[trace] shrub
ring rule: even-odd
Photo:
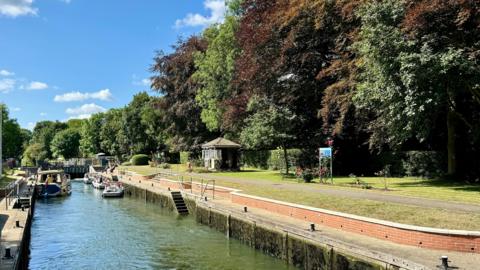
[[[282,149],[279,149],[275,150],[271,150],[270,152],[270,156],[268,160],[268,167],[273,170],[280,170],[285,169],[285,165],[284,150]],[[299,158],[301,155],[301,150],[299,149],[288,149],[287,152],[289,163],[289,170],[293,172],[294,170],[295,172],[295,166],[296,162]]]
[[[403,167],[406,175],[410,176],[431,177],[441,176],[444,172],[443,169],[445,161],[445,157],[441,153],[434,151],[409,151],[405,153],[405,157],[402,161]]]
[[[313,175],[312,171],[310,169],[307,169],[303,170],[302,175],[302,179],[305,181],[303,182],[310,183],[312,181],[314,176]]]
[[[169,163],[163,163],[159,165],[161,166],[160,167],[164,169],[169,169],[171,167]]]
[[[139,154],[132,156],[132,157],[130,161],[132,165],[148,165],[149,163],[149,157],[147,155],[143,154]]]
[[[189,160],[190,153],[188,152],[180,152],[180,164],[186,164]]]
[[[251,167],[263,169],[268,169],[268,163],[271,153],[270,151],[260,150],[256,151],[244,151],[242,152],[241,163],[246,166]]]
[[[130,166],[133,164],[129,161],[127,161],[120,164],[123,166]]]

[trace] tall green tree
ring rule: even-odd
[[[296,115],[286,107],[278,106],[267,100],[252,98],[247,110],[255,112],[245,120],[246,124],[242,131],[240,136],[242,144],[248,149],[270,149],[278,147],[282,148],[284,152],[284,156],[286,172],[288,174],[289,170],[287,150],[295,140],[295,136],[292,135],[292,131],[294,124],[298,119]]]
[[[201,118],[209,130],[214,131],[220,130],[222,126],[222,119],[225,108],[224,101],[231,97],[233,90],[231,81],[233,77],[235,66],[235,61],[239,54],[240,50],[236,38],[236,33],[238,28],[239,22],[238,12],[235,12],[232,8],[239,9],[238,0],[232,4],[229,13],[222,24],[216,24],[208,28],[203,32],[203,36],[208,44],[208,46],[205,52],[198,52],[195,56],[195,65],[197,69],[193,77],[200,83],[200,88],[196,96],[196,99],[201,108]]]
[[[16,119],[11,119],[7,107],[1,103],[0,105],[2,116],[2,144],[3,158],[20,158],[23,152],[24,148],[24,143],[28,138],[25,133],[21,128]]]
[[[360,58],[361,80],[354,100],[358,108],[375,117],[368,125],[371,134],[370,141],[371,145],[387,144],[392,147],[397,148],[410,138],[415,138],[421,142],[427,140],[440,118],[446,119],[441,125],[446,134],[446,148],[448,155],[448,173],[452,175],[457,173],[457,143],[458,129],[460,122],[466,134],[473,132],[475,128],[472,124],[472,113],[478,116],[478,93],[480,73],[479,56],[472,53],[472,49],[478,52],[480,45],[467,32],[461,41],[451,37],[452,33],[458,33],[460,27],[472,28],[478,38],[478,19],[475,27],[468,23],[469,17],[460,25],[453,19],[461,15],[461,11],[451,6],[447,13],[448,5],[440,8],[442,1],[436,3],[443,14],[451,18],[440,25],[453,24],[448,29],[438,30],[432,28],[426,32],[411,30],[411,35],[407,35],[401,25],[408,23],[406,19],[407,5],[402,1],[389,0],[378,2],[372,2],[361,9],[362,24],[360,34],[360,39],[356,44]],[[426,8],[418,5],[411,12],[421,12],[418,8]],[[422,2],[430,7],[431,3]],[[409,17],[418,17],[413,14]]]
[[[80,134],[77,130],[73,129],[66,129],[56,133],[51,143],[51,151],[54,157],[58,158],[71,159],[69,158],[79,157]]]
[[[81,136],[80,143],[80,150],[81,154],[85,157],[93,156],[95,154],[102,152],[101,143],[100,131],[102,130],[102,127],[105,122],[104,117],[104,113],[96,113],[98,114],[93,114],[90,118],[82,122],[82,125],[80,131]]]
[[[52,158],[51,143],[55,135],[59,132],[68,128],[68,125],[65,123],[57,121],[40,121],[42,122],[37,122],[33,130],[31,143],[38,143],[42,146],[44,151],[47,153],[46,158]]]

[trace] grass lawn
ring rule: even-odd
[[[2,173],[4,173],[0,179],[0,188],[2,188],[6,186],[11,182],[16,180],[18,178],[12,174],[14,174],[21,171],[14,170],[14,171],[7,169]]]
[[[402,223],[423,226],[442,228],[472,230],[480,230],[480,214],[446,211],[446,210],[427,208],[362,199],[353,199],[326,195],[317,193],[307,190],[303,191],[280,188],[267,188],[260,183],[268,183],[273,184],[288,181],[294,183],[298,181],[294,178],[282,178],[280,172],[264,170],[247,170],[240,172],[230,172],[210,173],[216,176],[225,176],[225,179],[216,180],[217,185],[225,186],[240,189],[249,194],[322,208]],[[470,185],[463,185],[431,180],[424,180],[416,178],[388,178],[389,188],[393,190],[386,193],[389,194],[447,200],[452,201],[472,203],[480,203],[480,186]],[[328,188],[337,188],[355,190],[359,189],[346,186],[354,181],[351,177],[339,177],[334,179],[335,185],[328,185]],[[126,169],[145,175],[157,173],[159,169],[146,166],[130,166]],[[361,177],[361,180],[375,187],[383,188],[383,179],[376,177]],[[172,165],[171,172],[185,172],[185,166]],[[259,180],[259,184],[249,181],[242,182],[229,180],[228,177],[238,179]],[[297,183],[301,185],[312,187],[312,185],[319,186],[319,183]],[[386,192],[378,190],[369,190],[369,192]]]
[[[442,180],[424,179],[412,177],[406,177],[402,178],[387,178],[389,194],[413,197],[418,197],[456,202],[480,204],[480,185],[465,184]],[[217,176],[222,176],[234,178],[278,182],[290,181],[295,183],[299,181],[293,176],[286,177],[278,171],[251,169],[247,168],[239,172],[214,172],[209,174]],[[384,187],[384,181],[382,177],[358,177],[361,181],[375,188],[368,192],[379,192],[386,193],[382,190]],[[350,186],[356,179],[349,177],[335,177],[332,185],[327,186],[331,188],[351,189],[355,189],[359,188]],[[147,166],[129,166],[128,169],[144,175],[157,173],[159,169]],[[186,172],[186,166],[183,164],[173,164],[170,169],[173,172]],[[204,171],[200,168],[195,168],[194,171]],[[318,182],[317,178],[314,182]]]

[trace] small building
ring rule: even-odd
[[[205,168],[212,170],[239,170],[239,161],[240,151],[241,145],[221,137],[220,137],[202,145],[202,158],[204,161]]]

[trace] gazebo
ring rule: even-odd
[[[205,168],[212,170],[239,170],[239,150],[241,147],[241,145],[221,137],[220,137],[202,145],[202,157],[204,161]]]

